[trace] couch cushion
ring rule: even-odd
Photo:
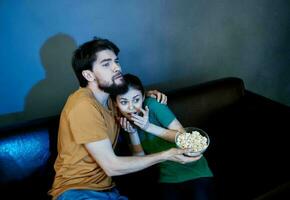
[[[54,176],[53,165],[56,155],[56,142],[58,123],[58,116],[46,118],[20,123],[0,129],[0,191],[2,196],[9,195],[9,199],[26,199],[24,198],[33,199],[49,199],[47,192],[51,185]]]

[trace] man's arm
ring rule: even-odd
[[[147,91],[145,95],[148,97],[151,97],[156,99],[157,101],[158,102],[163,104],[167,104],[167,96],[163,93],[162,93],[157,90],[151,90]]]
[[[114,176],[126,174],[138,171],[160,162],[167,160],[169,160],[182,163],[186,163],[195,161],[201,158],[199,157],[186,157],[181,154],[190,151],[186,150],[173,148],[169,150],[158,153],[145,156],[141,156],[122,157],[116,156],[112,148],[112,145],[109,139],[102,140],[85,144],[85,146],[89,152],[102,168],[108,176]]]

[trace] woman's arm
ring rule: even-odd
[[[121,117],[120,120],[121,127],[129,134],[130,142],[131,140],[131,150],[134,156],[140,156],[145,155],[144,151],[141,144],[139,136],[137,129],[138,128],[134,128],[131,124],[125,117]]]
[[[155,135],[161,138],[170,142],[175,142],[175,137],[177,133],[182,131],[183,130],[184,130],[182,126],[176,118],[167,126],[169,127],[165,128],[155,125],[151,123],[150,123],[148,127],[145,131]]]
[[[131,142],[131,148],[134,156],[141,156],[145,155],[142,145],[141,146],[139,135],[137,131],[134,133],[129,133],[129,135]]]
[[[175,118],[174,118],[172,122],[167,126],[167,128],[172,130],[176,130],[180,132],[183,132],[184,130],[184,128],[179,121]]]
[[[143,116],[141,116],[133,114],[131,119],[134,121],[134,125],[135,124],[143,130],[154,135],[159,137],[170,142],[174,142],[175,141],[175,137],[177,133],[183,130],[183,128],[179,121],[175,118],[173,119],[169,125],[167,125],[167,128],[164,128],[156,125],[149,122],[149,110],[147,106],[146,105],[145,110],[143,109],[139,110],[143,113]]]

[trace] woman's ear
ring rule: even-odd
[[[94,81],[95,79],[95,77],[92,71],[88,70],[83,70],[82,73],[83,77],[88,81],[91,82],[89,81]]]

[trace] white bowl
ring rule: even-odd
[[[194,127],[188,127],[184,128],[185,132],[181,132],[177,134],[176,133],[175,142],[178,148],[182,148],[183,149],[188,148],[188,146],[193,146],[193,143],[195,143],[196,145],[197,141],[195,140],[193,140],[193,142],[186,144],[182,145],[180,142],[180,139],[177,138],[181,136],[180,135],[187,133],[192,133],[193,131],[197,131],[200,135],[206,138],[206,144],[204,144],[200,146],[198,146],[199,148],[194,147],[197,149],[194,151],[188,152],[184,154],[184,155],[192,157],[196,157],[204,153],[208,147],[210,143],[210,139],[208,135],[204,130]],[[183,141],[181,142],[185,142],[187,141]]]

